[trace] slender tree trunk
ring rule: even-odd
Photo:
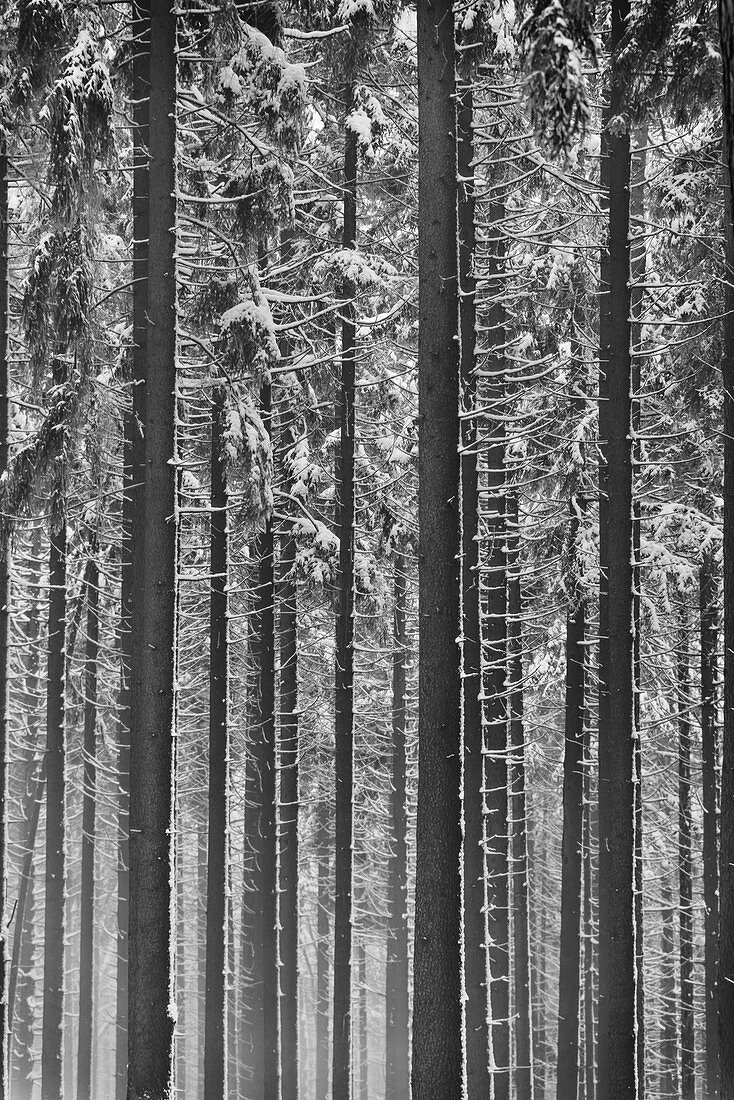
[[[453,4],[448,0],[437,0],[432,5],[420,4],[417,11],[419,126],[419,400],[420,434],[419,469],[419,764],[417,832],[412,1084],[413,1100],[459,1100],[462,1094],[461,915],[462,904],[459,865],[462,846],[460,788],[461,756],[461,666],[457,640],[460,630],[459,415],[459,364],[456,224],[455,57]]]
[[[251,822],[248,831],[252,855],[252,877],[246,902],[252,911],[252,941],[253,963],[250,979],[253,1075],[250,1100],[276,1100],[279,1084],[277,925],[277,885],[275,686],[275,599],[274,538],[272,520],[267,518],[264,530],[257,539],[256,555],[258,573],[251,645],[256,678],[252,732],[252,777]],[[261,412],[266,428],[270,431],[272,412],[270,383],[266,382],[261,387]]]
[[[299,824],[299,743],[297,625],[298,607],[295,571],[297,546],[291,533],[281,537],[280,552],[279,631],[280,643],[280,942],[281,978],[280,982],[281,1042],[281,1100],[298,1100],[299,1088],[298,1072],[299,1064],[298,1020],[299,966],[298,960],[299,926],[298,828]]]
[[[7,1003],[4,993],[6,986],[7,942],[6,884],[7,872],[8,686],[10,571],[9,548],[7,544],[0,546],[0,892],[0,1041],[0,1100],[5,1100],[7,1089],[8,1044]],[[10,366],[8,351],[9,275],[9,211],[8,174],[9,164],[5,137],[0,135],[0,296],[0,438],[0,479],[7,471],[9,456]]]
[[[63,1093],[63,1053],[65,905],[66,897],[65,819],[66,757],[65,730],[65,682],[66,678],[65,641],[67,607],[66,594],[67,572],[66,518],[60,472],[56,470],[55,498],[61,503],[62,513],[51,520],[49,567],[48,642],[46,721],[46,837],[43,997],[42,1048],[41,1065],[41,1100],[60,1100]],[[58,358],[54,364],[54,384],[59,385],[63,380],[65,365]]]
[[[119,706],[117,727],[118,743],[117,779],[118,783],[117,818],[118,847],[117,854],[117,931],[115,1041],[115,1100],[126,1100],[127,1091],[128,1019],[128,939],[129,917],[129,819],[130,797],[130,682],[132,655],[131,619],[133,592],[132,562],[133,486],[137,481],[133,468],[134,423],[132,409],[127,408],[123,418],[123,481],[120,624],[119,628],[120,666]]]
[[[464,954],[466,1082],[468,1100],[478,1100],[490,1092],[485,867],[484,743],[482,706],[479,574],[479,505],[476,402],[476,281],[474,275],[475,225],[472,66],[460,84],[457,107],[459,201],[458,208],[460,305],[461,380],[463,415],[461,421],[461,554],[463,769],[464,833],[463,867],[464,883]]]
[[[228,639],[227,635],[228,601],[227,589],[228,573],[227,492],[222,445],[225,411],[223,387],[216,387],[213,398],[210,472],[211,476],[210,555],[211,588],[210,601],[208,840],[207,867],[206,972],[204,1100],[224,1100],[225,1082],[225,909],[227,877],[228,727]]]
[[[357,1041],[359,1093],[359,1100],[368,1100],[369,1092],[368,1018],[367,989],[366,951],[364,942],[360,940],[357,949],[358,1016]]]
[[[674,927],[674,910],[670,883],[666,875],[663,886],[662,904],[661,969],[660,975],[661,987],[660,1052],[659,1093],[661,1097],[679,1097],[678,1050],[678,1033],[676,1017],[677,1006],[675,972],[676,965]]]
[[[522,596],[519,568],[519,518],[517,493],[512,493],[508,500],[508,598],[507,605],[508,679],[510,722],[512,825],[514,994],[515,1040],[514,1100],[532,1100],[531,1008],[530,989],[528,871],[523,666]]]
[[[691,696],[690,676],[687,650],[689,643],[687,617],[683,615],[679,638],[678,665],[678,729],[679,733],[678,756],[678,826],[679,914],[681,1039],[681,1100],[695,1100],[695,1045],[693,967],[693,925],[691,815],[691,728],[688,712]]]
[[[625,89],[612,61],[609,103],[604,112],[602,181],[609,194],[609,240],[602,253],[601,272],[599,427],[601,450],[600,473],[600,564],[602,577],[600,594],[599,791],[600,840],[599,967],[599,1051],[598,1100],[634,1100],[638,1094],[636,1043],[637,992],[634,893],[635,871],[635,741],[634,737],[632,523],[630,269],[630,133],[609,126],[622,110]],[[629,10],[627,0],[613,0],[610,47],[613,52],[624,34]]]
[[[353,688],[354,632],[354,538],[355,356],[354,283],[346,279],[343,288],[341,381],[339,411],[340,437],[336,474],[337,493],[335,523],[339,538],[338,604],[336,626],[335,757],[336,780],[333,1047],[332,1086],[333,1100],[349,1100],[351,1079],[352,865],[353,801],[353,737],[354,715]],[[351,127],[346,127],[343,204],[343,248],[356,249],[357,219],[357,135]],[[345,116],[350,115],[354,100],[354,85],[349,83],[345,90]]]
[[[592,765],[589,739],[587,736],[584,766],[583,844],[583,964],[584,981],[583,986],[584,1012],[584,1059],[583,1066],[584,1100],[595,1100],[596,1069],[595,986],[594,975],[596,958],[593,904],[594,885],[593,878],[594,865],[593,852],[594,833],[592,811]]]
[[[406,613],[407,562],[405,553],[397,548],[394,554],[394,610],[392,680],[392,767],[390,796],[391,840],[388,875],[388,917],[386,971],[386,1077],[385,1100],[402,1100],[409,1095],[409,990],[407,845],[406,766],[406,664],[407,648]]]
[[[724,497],[723,546],[724,668],[724,699],[721,779],[719,929],[719,981],[720,1100],[734,1100],[734,228],[732,224],[734,185],[734,0],[718,0],[723,76],[724,161],[728,174],[725,189],[725,302],[724,343],[722,361],[723,407]]]
[[[705,913],[704,924],[705,1061],[704,1100],[715,1100],[719,1092],[718,979],[718,802],[716,706],[718,601],[718,591],[713,554],[708,550],[703,555],[700,572],[700,620],[702,764],[703,840],[703,869]]]
[[[316,1029],[316,1067],[315,1100],[327,1100],[329,1081],[329,1048],[328,1035],[329,1013],[329,945],[330,873],[328,823],[328,806],[324,798],[319,798],[316,821],[318,873],[317,894],[317,930]]]
[[[580,951],[584,807],[584,755],[586,604],[574,577],[569,595],[571,600],[566,616],[566,667],[563,784],[563,815],[561,893],[561,929],[560,944],[557,1100],[576,1100],[579,1076],[579,1043]],[[579,524],[579,500],[574,496],[572,500],[569,539],[571,546],[575,547]],[[575,554],[572,548],[572,570],[575,566]]]
[[[189,1035],[188,1016],[188,975],[186,963],[186,941],[183,935],[177,936],[175,961],[176,973],[175,989],[176,993],[176,1020],[174,1036],[175,1076],[175,1092],[185,1098],[188,1094],[188,1039]],[[175,886],[176,890],[176,928],[187,928],[186,871],[187,867],[185,839],[182,831],[177,835],[175,852],[176,864]],[[177,816],[182,820],[181,807],[181,796],[180,791],[177,795],[179,802]]]
[[[506,687],[507,647],[507,501],[505,491],[505,428],[502,411],[505,398],[504,353],[506,314],[499,297],[504,276],[504,244],[501,227],[504,219],[504,204],[493,203],[490,211],[488,249],[488,291],[494,301],[486,322],[493,349],[486,359],[487,382],[483,398],[493,410],[487,446],[487,538],[489,549],[486,565],[487,595],[485,680],[487,733],[487,904],[489,923],[490,1010],[493,1059],[492,1078],[495,1100],[510,1100],[510,1000],[509,854],[508,788],[509,784],[508,703]]]
[[[136,492],[132,537],[132,571],[135,581],[132,622],[130,771],[128,1100],[164,1100],[170,1093],[172,1066],[172,953],[171,902],[175,836],[172,793],[174,772],[176,567],[175,390],[176,348],[175,168],[176,94],[176,15],[168,0],[144,0],[135,7],[132,32],[137,45],[133,66],[135,165],[133,184],[135,417],[142,430],[135,440],[134,470],[140,471],[141,483]]]
[[[19,951],[17,966],[17,988],[14,994],[13,1030],[9,1032],[12,1061],[11,1079],[9,1083],[13,1100],[33,1100],[35,1061],[34,1057],[36,981],[35,973],[36,955],[34,887],[35,883],[32,859],[25,889],[24,920],[22,935],[18,942]],[[15,918],[19,920],[20,903]]]
[[[84,723],[84,765],[82,834],[80,941],[78,1062],[77,1073],[77,1100],[92,1100],[92,1063],[94,1036],[94,952],[95,884],[96,784],[96,740],[99,637],[99,568],[95,558],[97,550],[96,545],[92,545],[86,571],[87,628],[86,633]]]

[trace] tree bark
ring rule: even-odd
[[[734,229],[732,222],[734,201],[734,0],[718,0],[723,77],[724,162],[728,173],[725,189],[725,296],[726,312],[722,366],[723,403],[724,509],[723,525],[724,695],[721,784],[719,930],[719,981],[720,1100],[734,1100],[734,314]]]
[[[133,290],[134,360],[134,416],[141,429],[135,440],[134,469],[142,474],[136,494],[132,546],[132,573],[135,579],[132,626],[130,767],[128,1100],[164,1100],[170,1092],[172,1065],[172,953],[171,904],[175,835],[172,794],[174,769],[176,570],[175,392],[176,375],[176,258],[175,253],[176,15],[168,0],[144,0],[135,7],[132,32],[137,45],[133,66],[135,166],[133,184],[134,285]]]
[[[391,844],[388,873],[388,914],[386,968],[386,1079],[385,1100],[402,1100],[409,1095],[409,985],[407,847],[406,764],[406,670],[407,648],[406,616],[407,562],[405,553],[396,548],[393,561],[394,577],[393,581],[394,603],[392,678],[392,764],[390,798]]]
[[[95,557],[97,550],[96,543],[91,546],[85,580],[87,616],[85,666],[84,731],[84,758],[81,881],[78,1060],[77,1073],[77,1100],[92,1100],[92,1063],[94,1039],[94,945],[95,889],[96,777],[96,740],[99,639],[99,568]]]
[[[118,784],[117,813],[117,931],[115,1041],[115,1100],[127,1100],[128,1016],[129,855],[130,763],[130,685],[132,654],[131,620],[133,595],[132,552],[133,499],[140,472],[133,472],[135,428],[131,406],[125,410],[123,417],[123,482],[120,617],[119,629],[120,663],[119,703],[117,728],[118,740],[117,780]]]
[[[464,954],[466,1087],[468,1100],[478,1100],[488,1094],[490,1085],[488,1009],[485,846],[484,741],[481,671],[481,641],[479,579],[479,502],[476,399],[476,281],[474,276],[475,226],[472,66],[468,73],[462,74],[458,88],[457,110],[459,202],[458,206],[461,374],[461,554],[463,769],[464,835],[463,858],[464,890]]]
[[[719,877],[718,854],[718,758],[716,719],[717,650],[718,646],[718,590],[713,553],[707,550],[703,554],[700,572],[700,616],[702,767],[703,838],[704,922],[705,1068],[704,1100],[715,1100],[719,1093],[718,978],[718,885]]]
[[[634,1100],[638,1095],[636,1036],[637,1000],[634,888],[635,876],[635,756],[633,666],[633,548],[631,435],[630,208],[630,135],[612,123],[623,112],[625,91],[613,55],[625,31],[629,10],[627,0],[612,0],[610,49],[612,54],[609,102],[604,111],[602,142],[602,182],[608,194],[609,237],[601,259],[599,418],[600,449],[600,541],[599,752],[600,890],[599,913],[599,1031],[598,1100]]]
[[[319,797],[317,808],[316,834],[318,870],[317,895],[317,934],[316,1027],[316,1065],[315,1100],[327,1100],[329,1083],[329,1052],[328,1037],[329,1015],[329,946],[330,876],[328,821],[328,805],[323,797]]]
[[[227,883],[228,805],[228,593],[228,522],[226,477],[222,447],[225,411],[223,387],[219,384],[213,393],[210,474],[210,564],[211,582],[210,605],[208,830],[207,873],[205,1043],[204,1066],[204,1100],[224,1100],[225,1063],[225,908]]]
[[[299,1086],[298,1000],[299,988],[299,878],[298,874],[299,780],[298,641],[297,621],[298,615],[297,582],[294,574],[297,548],[292,532],[281,537],[280,548],[279,620],[280,662],[280,939],[281,1073],[281,1100],[298,1100]]]
[[[6,988],[7,944],[6,882],[7,876],[8,673],[9,648],[10,550],[8,543],[0,547],[0,892],[0,990],[4,991],[0,999],[0,1100],[5,1100],[7,1089],[8,1039]],[[9,458],[10,366],[8,350],[9,306],[9,228],[8,159],[6,139],[3,134],[0,138],[0,296],[0,439],[0,478],[5,477]]]
[[[65,838],[66,752],[65,729],[65,690],[66,676],[65,643],[67,604],[66,597],[67,569],[66,518],[62,472],[57,468],[53,474],[55,483],[53,494],[62,512],[51,519],[49,564],[48,644],[46,715],[46,796],[44,958],[43,979],[44,983],[41,1070],[41,1100],[60,1100],[63,1093],[63,1029],[65,976],[64,966],[66,879]],[[58,385],[64,380],[65,364],[56,358],[53,370],[53,384]]]
[[[689,644],[687,618],[683,615],[679,641],[677,664],[678,696],[678,859],[679,881],[679,915],[681,1050],[681,1100],[695,1100],[695,1049],[693,959],[693,925],[691,815],[691,731],[688,713],[691,696],[687,648]]]
[[[351,1013],[352,927],[353,742],[354,712],[353,687],[354,637],[354,547],[355,355],[356,339],[354,299],[356,288],[351,280],[346,279],[343,285],[341,382],[339,408],[340,442],[336,470],[336,495],[335,524],[339,539],[338,601],[336,623],[335,726],[335,768],[336,786],[335,819],[334,975],[332,1081],[333,1100],[349,1100],[351,1093]],[[357,219],[357,136],[352,127],[346,127],[343,196],[343,249],[356,249]],[[345,88],[345,116],[349,116],[354,103],[354,85],[350,83]]]
[[[557,1100],[576,1100],[579,1080],[579,1044],[580,952],[584,806],[585,690],[586,604],[574,578],[566,620],[566,667],[563,784],[563,818],[561,884],[561,912],[557,1087]],[[579,525],[579,499],[572,497],[569,537],[571,548],[575,547]],[[572,548],[572,570],[575,566],[575,554]]]
[[[507,612],[508,678],[510,724],[512,836],[514,996],[515,1040],[514,1088],[515,1100],[532,1100],[531,1007],[530,990],[528,866],[523,667],[522,593],[519,566],[519,519],[517,494],[513,492],[508,498],[508,589]]]
[[[413,1100],[459,1100],[462,1094],[461,915],[462,902],[459,869],[461,853],[461,664],[457,641],[460,632],[459,415],[459,345],[458,336],[454,15],[451,0],[417,5],[417,30],[419,123],[419,497],[419,764],[417,834],[412,1083]]]

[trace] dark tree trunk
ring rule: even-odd
[[[388,913],[386,971],[386,1077],[385,1100],[402,1100],[409,1095],[409,994],[407,840],[406,773],[406,670],[407,648],[406,613],[407,563],[405,553],[396,549],[394,556],[394,611],[392,675],[392,767],[390,796],[391,840],[388,874]]]
[[[331,880],[329,854],[328,804],[321,796],[317,806],[316,839],[318,866],[317,901],[317,924],[316,1033],[316,1065],[315,1100],[327,1100],[329,1081],[329,1050],[328,1035],[329,1013],[329,976],[330,884]]]
[[[277,886],[275,680],[275,600],[274,537],[272,521],[269,517],[256,543],[257,579],[251,645],[255,676],[251,738],[252,795],[248,805],[249,822],[247,829],[251,855],[251,876],[245,900],[251,911],[252,929],[252,966],[249,978],[249,991],[252,1040],[251,1057],[252,1065],[251,1100],[276,1100],[279,1084],[277,925]],[[261,386],[261,412],[267,431],[271,430],[272,411],[270,383]]]
[[[280,981],[281,1043],[281,1100],[298,1100],[299,1086],[298,1002],[299,986],[299,965],[298,961],[299,927],[298,829],[299,825],[299,748],[297,621],[298,612],[297,585],[295,571],[297,546],[293,535],[289,533],[281,538],[280,551],[279,622],[280,656],[280,943],[281,977]]]
[[[336,471],[336,500],[335,523],[339,541],[338,604],[336,622],[335,733],[335,765],[336,777],[333,1044],[332,1091],[334,1100],[349,1100],[351,1079],[352,861],[353,804],[353,737],[354,715],[353,690],[354,628],[354,541],[355,355],[354,284],[347,279],[343,287],[341,380],[339,410],[340,440]],[[345,138],[343,204],[343,249],[356,249],[357,219],[357,135],[351,127],[346,127]],[[350,115],[354,99],[354,85],[346,87],[345,114]]]
[[[8,661],[10,580],[9,571],[9,545],[0,545],[0,883],[2,890],[0,901],[0,990],[6,990],[7,941],[6,884],[7,874],[7,792],[8,750]],[[9,272],[9,248],[8,157],[5,135],[0,137],[0,296],[0,437],[0,477],[4,477],[8,467],[9,445],[10,363],[8,354]],[[0,1100],[5,1100],[7,1088],[8,1043],[7,1010],[6,998],[3,994],[0,998]]]
[[[600,861],[599,872],[599,1009],[598,1100],[633,1100],[637,1095],[636,1015],[637,1005],[635,914],[635,767],[633,667],[633,634],[631,405],[630,242],[630,133],[609,126],[623,110],[625,87],[612,61],[609,103],[604,112],[602,182],[608,193],[609,215],[608,242],[601,257],[600,362],[599,392],[600,478],[600,541],[599,780]],[[610,47],[614,52],[626,29],[628,0],[612,0]]]
[[[687,650],[689,643],[687,620],[684,615],[680,632],[677,663],[678,695],[678,859],[679,881],[679,918],[681,1049],[681,1100],[695,1100],[695,1040],[694,1017],[693,953],[692,847],[691,840],[691,730],[689,714],[691,695],[690,675]]]
[[[227,862],[228,742],[228,597],[227,593],[228,573],[227,494],[222,441],[225,413],[224,391],[220,384],[213,394],[210,475],[210,563],[211,583],[210,606],[208,822],[206,942],[206,977],[204,1079],[204,1100],[224,1100],[225,1060],[225,911]]]
[[[702,732],[703,871],[703,881],[705,912],[704,925],[705,1060],[704,1100],[715,1100],[719,1092],[718,979],[718,802],[716,704],[718,627],[718,590],[713,553],[707,550],[703,555],[700,573],[701,724]]]
[[[678,1097],[679,1093],[677,1008],[675,971],[676,967],[674,925],[674,912],[671,886],[666,875],[663,887],[662,900],[661,977],[660,1057],[659,1074],[659,1093],[661,1097]]]
[[[128,1100],[165,1100],[171,1084],[173,1022],[170,1012],[172,963],[171,910],[174,834],[172,787],[174,767],[174,653],[176,594],[176,532],[175,425],[176,318],[175,197],[176,15],[168,0],[143,0],[135,9],[131,33],[138,44],[133,63],[135,166],[133,184],[134,287],[133,292],[135,417],[142,430],[136,435],[133,468],[141,473],[135,501],[132,546],[132,573],[135,579],[132,623],[130,768]]]
[[[99,568],[94,556],[97,548],[92,544],[85,578],[87,616],[85,665],[84,732],[84,759],[82,837],[80,939],[78,1062],[77,1073],[77,1100],[92,1100],[92,1060],[94,1040],[94,949],[96,794],[96,748],[97,692],[99,641]]]
[[[504,306],[498,297],[504,274],[503,203],[493,203],[490,210],[488,237],[488,291],[495,299],[486,321],[493,350],[486,358],[485,369],[488,374],[482,399],[493,409],[486,446],[487,464],[487,539],[489,550],[485,565],[487,597],[485,669],[487,765],[486,770],[487,806],[487,904],[489,928],[490,1013],[493,1057],[492,1077],[495,1100],[510,1100],[510,1003],[509,854],[508,787],[509,783],[508,702],[505,682],[507,663],[507,529],[505,481],[505,430],[503,411],[505,399],[504,352],[506,316]]]
[[[457,108],[459,203],[458,207],[462,416],[461,425],[461,551],[463,757],[464,843],[464,952],[466,1083],[468,1100],[478,1100],[489,1093],[489,1051],[485,863],[484,746],[482,705],[479,573],[479,504],[476,402],[476,281],[474,276],[475,226],[472,66],[460,84]]]
[[[723,71],[723,112],[725,163],[728,174],[725,189],[725,252],[726,258],[724,343],[722,360],[724,483],[723,551],[724,665],[724,697],[721,780],[719,928],[719,982],[720,1100],[734,1100],[734,313],[734,229],[732,225],[734,184],[734,0],[719,0],[718,5]]]
[[[35,1024],[35,1005],[37,985],[35,973],[36,954],[34,888],[35,882],[33,864],[31,859],[25,887],[24,920],[21,937],[18,942],[17,982],[14,992],[14,1005],[8,1000],[9,1011],[14,1006],[12,1031],[8,1030],[12,1057],[10,1087],[13,1100],[33,1100],[35,1061],[34,1054]],[[19,919],[20,902],[15,920]],[[39,793],[39,805],[43,794]]]
[[[120,662],[119,712],[118,717],[118,773],[117,828],[118,840],[117,863],[117,933],[115,1043],[115,1100],[126,1100],[127,1091],[128,1021],[128,969],[130,756],[130,683],[132,652],[131,620],[133,592],[132,561],[133,487],[138,477],[133,470],[134,446],[134,425],[132,409],[127,408],[123,418],[123,481],[120,620],[119,630]]]
[[[584,1047],[583,1076],[584,1088],[584,1100],[595,1100],[596,1069],[595,968],[596,962],[593,902],[594,892],[594,861],[593,857],[595,836],[594,807],[592,781],[592,764],[589,740],[587,736],[584,766],[583,844],[583,957]]]
[[[66,886],[65,833],[66,746],[65,741],[65,689],[66,667],[65,657],[67,560],[66,523],[61,472],[55,471],[54,496],[61,506],[63,513],[51,520],[49,568],[48,643],[46,730],[46,841],[42,1050],[41,1063],[41,1100],[60,1100],[63,1093],[62,1043],[63,1039],[64,987],[65,898]],[[64,365],[57,359],[54,365],[54,383],[62,382]]]
[[[566,619],[566,667],[563,784],[563,818],[561,884],[561,925],[560,944],[557,1100],[576,1100],[579,1077],[579,1046],[580,952],[584,807],[584,755],[586,604],[575,577],[569,591],[570,602]],[[569,539],[571,547],[575,547],[579,524],[579,501],[575,496],[572,500]],[[575,555],[572,548],[572,569],[575,569]]]
[[[412,1082],[413,1100],[458,1100],[462,1095],[461,914],[462,903],[459,867],[461,852],[461,665],[457,639],[460,633],[459,412],[459,365],[457,270],[454,13],[451,0],[417,5],[419,132],[419,413],[420,421],[419,476],[419,763],[417,832]]]
[[[519,519],[517,494],[513,493],[508,499],[508,592],[507,609],[508,679],[510,720],[512,833],[514,988],[515,1045],[514,1086],[515,1100],[532,1100],[531,1017],[530,982],[528,869],[523,666],[522,596],[519,566]]]

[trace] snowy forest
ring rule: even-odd
[[[0,1],[0,1100],[734,1100],[734,0],[44,0]]]

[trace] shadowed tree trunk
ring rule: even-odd
[[[133,176],[133,238],[134,416],[141,430],[135,435],[133,469],[141,474],[136,494],[132,535],[132,571],[135,581],[132,621],[130,766],[128,1100],[166,1100],[171,1084],[173,1023],[170,1012],[172,977],[171,905],[174,843],[172,784],[174,765],[174,657],[176,580],[175,380],[176,358],[175,160],[176,102],[176,15],[168,0],[142,0],[134,10],[132,33],[137,45],[133,61],[135,168]]]
[[[226,893],[228,826],[228,641],[227,631],[228,609],[228,532],[227,491],[222,438],[225,427],[225,404],[223,388],[220,384],[213,392],[210,473],[210,564],[211,582],[210,605],[209,708],[208,848],[207,857],[206,976],[204,1079],[204,1100],[224,1100],[225,1058],[225,908]]]
[[[298,829],[299,821],[299,745],[297,621],[298,613],[297,584],[295,573],[297,547],[292,532],[281,535],[280,550],[279,620],[280,660],[280,917],[281,1086],[282,1100],[298,1100],[299,1087],[298,1074],[299,1063],[298,1020],[299,968],[298,959],[299,931]]]
[[[532,1100],[531,1007],[530,986],[528,869],[523,664],[522,596],[519,566],[519,518],[517,492],[508,496],[508,589],[507,610],[508,680],[510,723],[511,771],[513,910],[515,1053],[514,1082],[515,1100]]]
[[[719,1085],[718,988],[718,838],[716,692],[718,630],[718,590],[713,553],[707,550],[703,554],[700,572],[700,611],[702,771],[703,834],[704,944],[705,1044],[706,1065],[704,1099],[711,1100],[718,1096]]]
[[[461,888],[459,869],[461,850],[461,666],[457,639],[460,633],[459,414],[459,364],[457,270],[454,13],[451,0],[437,0],[431,5],[417,5],[419,156],[418,278],[419,284],[419,608],[419,762],[417,834],[412,1081],[413,1100],[459,1100],[462,1095]]]
[[[479,573],[479,505],[476,402],[476,281],[474,275],[475,225],[472,63],[462,73],[457,104],[459,202],[458,206],[462,415],[461,424],[461,528],[462,670],[464,845],[463,858],[464,882],[464,952],[466,1083],[468,1100],[479,1100],[490,1091],[485,870],[484,742],[482,705]]]
[[[118,846],[117,857],[117,944],[116,967],[115,1054],[115,1100],[126,1100],[127,1091],[128,1019],[128,950],[129,902],[130,714],[130,683],[132,652],[131,618],[133,593],[132,562],[133,487],[139,477],[133,470],[133,450],[134,428],[132,409],[127,408],[123,418],[123,487],[121,566],[121,596],[119,634],[120,656],[120,679],[117,733],[118,739],[117,778],[118,782],[117,819]]]
[[[354,297],[356,289],[352,281],[346,278],[343,287],[341,380],[339,409],[340,443],[337,457],[335,526],[339,539],[339,568],[337,586],[335,705],[335,774],[336,782],[335,827],[334,970],[332,1087],[333,1100],[349,1100],[351,1093],[351,1011],[352,921],[353,743],[354,710],[353,693],[354,626],[354,530],[355,512],[354,489],[355,411],[355,322]],[[343,249],[356,249],[357,219],[357,134],[349,125],[345,132],[343,203]],[[345,117],[352,112],[354,100],[354,84],[348,84],[345,90]]]
[[[61,511],[51,518],[49,565],[48,644],[46,715],[46,839],[42,1049],[41,1062],[42,1079],[41,1092],[42,1100],[60,1100],[63,1092],[62,1042],[63,1038],[66,864],[65,855],[65,798],[66,776],[65,709],[66,662],[65,658],[67,562],[66,519],[61,470],[57,468],[52,475],[55,483],[52,495]],[[63,361],[56,358],[53,369],[53,380],[56,387],[64,381],[66,370]]]
[[[96,748],[97,692],[99,642],[99,568],[95,558],[97,548],[95,543],[91,545],[85,580],[87,616],[84,691],[84,758],[82,836],[80,942],[78,1061],[77,1100],[92,1100],[92,1065],[94,1034],[94,944],[95,888],[96,778]]]
[[[721,787],[720,840],[719,982],[720,1100],[734,1100],[734,313],[734,230],[732,225],[734,182],[734,0],[719,0],[718,5],[723,77],[724,162],[729,175],[725,188],[725,252],[726,258],[724,344],[722,360],[724,483],[723,557],[724,659],[724,696]]]
[[[690,676],[687,651],[689,643],[687,617],[683,612],[681,625],[677,663],[678,695],[678,859],[679,881],[679,921],[681,1044],[681,1100],[695,1100],[695,1041],[694,1018],[693,951],[692,849],[691,840],[691,728],[688,712],[691,696]]]
[[[576,1100],[578,1084],[579,1054],[580,948],[584,811],[584,744],[586,605],[575,575],[569,593],[570,601],[566,621],[566,665],[563,788],[563,819],[561,885],[561,912],[557,1094],[558,1100]],[[571,569],[575,572],[576,558],[574,550],[579,526],[579,501],[575,496],[572,500],[569,536],[572,559]]]
[[[633,549],[631,429],[630,216],[630,135],[611,123],[623,111],[625,90],[613,59],[610,77],[610,99],[603,116],[602,151],[602,182],[608,194],[608,240],[601,257],[599,417],[600,457],[600,512],[599,785],[600,860],[599,873],[599,1015],[598,1100],[633,1100],[637,1095],[636,1018],[637,1014],[636,949],[634,901],[635,863],[635,757],[633,667]],[[629,10],[627,0],[612,0],[610,49],[614,52],[625,31]]]
[[[392,680],[392,769],[390,794],[392,843],[390,852],[388,875],[388,915],[386,969],[386,1079],[385,1100],[401,1100],[409,1095],[409,991],[407,845],[406,764],[406,662],[407,654],[406,609],[407,563],[405,554],[397,548],[393,557],[394,578],[394,608]]]

